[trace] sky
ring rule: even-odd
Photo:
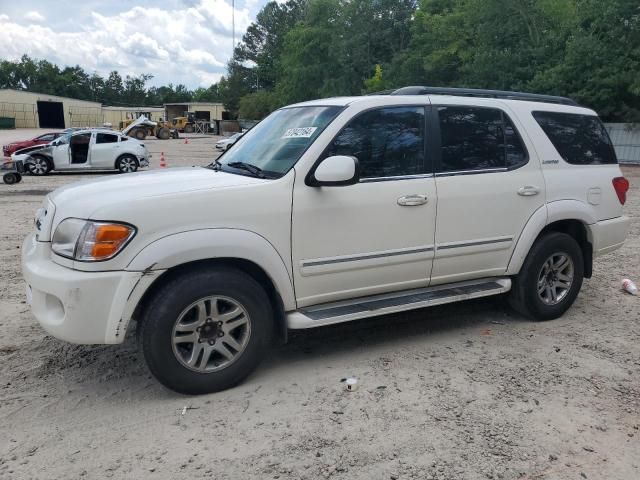
[[[95,72],[103,76],[116,69],[122,76],[146,73],[155,76],[146,85],[185,84],[188,88],[207,87],[219,80],[232,53],[232,0],[78,0],[74,1],[56,0],[0,0],[0,59],[18,60],[24,53],[35,59],[45,59],[62,67],[79,65],[90,73]],[[267,0],[235,0],[236,44],[243,34]]]

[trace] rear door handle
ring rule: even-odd
[[[425,204],[428,202],[428,198],[426,195],[418,194],[413,194],[398,198],[397,203],[401,206],[417,206]]]
[[[540,187],[532,186],[528,185],[530,186],[524,186],[517,190],[518,195],[523,196],[532,196],[536,195],[541,192],[540,191]]]

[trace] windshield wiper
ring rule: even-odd
[[[251,173],[255,176],[259,178],[266,178],[265,174],[264,174],[262,169],[254,165],[244,162],[237,161],[235,162],[231,162],[227,164],[230,167],[241,169],[247,171]]]

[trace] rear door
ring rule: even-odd
[[[545,185],[539,162],[532,145],[522,132],[516,116],[505,107],[497,108],[495,102],[474,104],[460,104],[434,105],[432,117],[436,146],[436,184],[438,195],[438,207],[436,227],[436,248],[431,283],[438,284],[504,274],[518,238],[527,221],[534,212],[545,205]]]
[[[110,169],[115,168],[115,159],[117,158],[120,147],[118,142],[119,136],[115,134],[99,132],[95,132],[95,139],[91,146],[91,165],[93,168]]]

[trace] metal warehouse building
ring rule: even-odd
[[[79,100],[51,95],[8,89],[0,89],[0,117],[15,118],[15,128],[49,128],[60,129],[76,126],[94,126],[103,124],[102,103]]]
[[[202,102],[186,102],[184,103],[168,103],[164,105],[166,114],[166,118],[171,119],[175,117],[183,117],[188,112],[193,112],[196,119],[209,122],[214,121],[227,120],[229,119],[222,103]]]

